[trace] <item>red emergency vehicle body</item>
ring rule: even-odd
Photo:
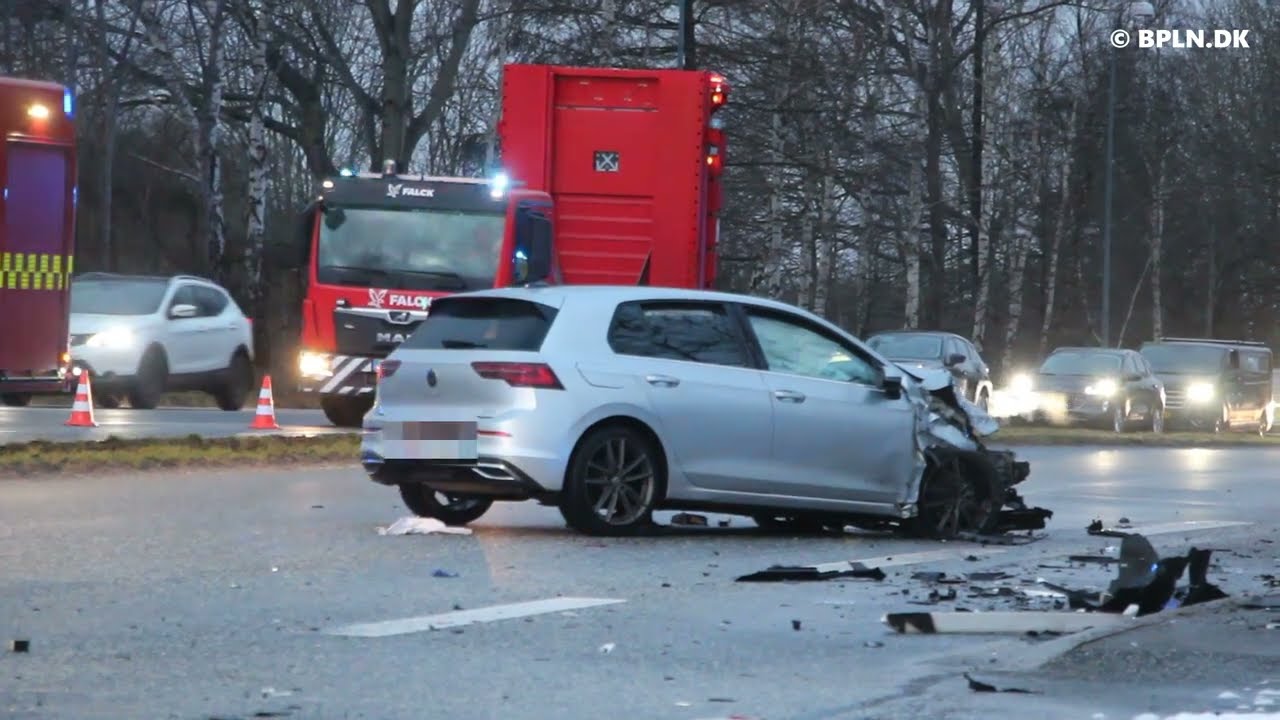
[[[504,71],[502,119],[499,128],[504,173],[489,179],[427,178],[391,174],[348,174],[323,181],[321,194],[305,215],[307,289],[302,311],[303,325],[299,371],[302,391],[320,394],[327,417],[337,425],[357,427],[372,404],[377,365],[426,317],[432,298],[456,292],[528,283],[643,284],[699,288],[713,285],[725,138],[712,114],[727,101],[728,86],[720,75],[703,71],[590,69],[540,65],[508,65]]]
[[[27,405],[32,395],[68,391],[70,278],[73,268],[76,177],[76,138],[73,117],[74,99],[70,90],[59,84],[12,78],[0,78],[0,176],[3,180],[3,197],[0,203],[0,399],[7,405]]]

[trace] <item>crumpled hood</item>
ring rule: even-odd
[[[918,369],[904,369],[915,382],[910,384],[918,390],[912,397],[921,412],[924,428],[918,427],[918,431],[958,448],[974,450],[980,447],[979,438],[993,434],[1000,429],[999,423],[979,406],[954,393],[954,379],[950,372],[944,369]]]

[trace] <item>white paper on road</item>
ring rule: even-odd
[[[473,530],[463,527],[452,527],[435,518],[427,518],[412,516],[407,516],[399,519],[389,526],[377,528],[378,534],[386,536],[440,534],[471,535]]]
[[[627,602],[621,599],[585,598],[561,597],[438,614],[378,622],[349,625],[329,630],[326,634],[354,637],[374,638],[451,628],[479,623],[510,619]]]

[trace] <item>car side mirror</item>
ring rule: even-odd
[[[887,397],[895,400],[901,397],[903,387],[902,383],[903,381],[901,376],[893,375],[886,375],[882,378],[881,385]]]
[[[196,306],[189,304],[177,304],[172,306],[169,312],[169,317],[175,319],[193,318],[197,316],[197,310]]]
[[[945,364],[949,367],[956,366],[965,363],[966,357],[962,354],[958,353],[954,353],[947,356]]]

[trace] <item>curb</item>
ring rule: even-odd
[[[988,644],[976,652],[968,651],[942,658],[935,658],[933,662],[948,662],[969,665],[974,671],[993,672],[1025,672],[1037,670],[1052,661],[1084,645],[1143,628],[1193,617],[1199,614],[1229,607],[1239,607],[1240,598],[1229,597],[1200,604],[1135,618],[1131,622],[1120,625],[1087,630],[1042,642],[1029,644],[1024,640],[1009,640]],[[975,664],[975,657],[979,653],[984,658],[980,664]],[[993,656],[996,662],[989,662]]]

